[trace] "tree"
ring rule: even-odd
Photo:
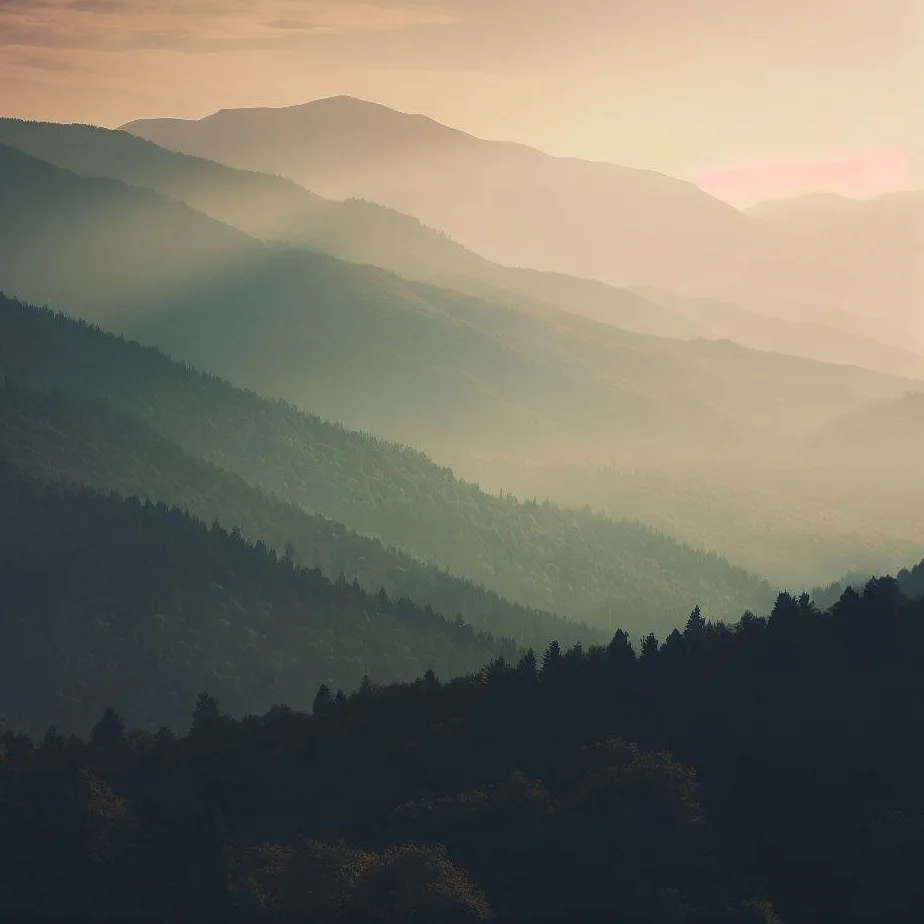
[[[703,637],[705,633],[706,623],[705,619],[698,604],[690,614],[687,620],[683,633],[684,638],[688,640],[697,640]]]
[[[63,737],[58,732],[56,726],[50,725],[47,730],[40,746],[42,752],[50,754],[58,753],[63,750],[65,746]]]
[[[553,640],[549,645],[543,657],[543,671],[547,671],[550,667],[555,668],[560,664],[562,657],[561,647],[557,640]]]
[[[125,724],[119,715],[110,707],[106,707],[100,720],[93,728],[90,735],[90,745],[96,748],[108,748],[117,746],[125,741]]]
[[[534,651],[531,647],[522,657],[519,662],[517,668],[517,673],[519,676],[529,680],[535,679],[537,675],[537,670],[538,662]]]
[[[641,650],[642,659],[649,659],[658,653],[659,647],[659,641],[653,633],[649,633],[642,641]]]
[[[323,682],[319,687],[313,703],[312,711],[315,716],[323,716],[329,714],[334,707],[334,702],[330,690]]]
[[[216,699],[204,691],[198,695],[193,713],[191,732],[196,733],[203,733],[214,729],[218,724],[221,718]]]
[[[635,652],[628,637],[627,633],[620,629],[616,631],[611,641],[607,647],[607,652],[610,659],[617,665],[622,665],[635,662],[636,658]]]
[[[373,687],[368,672],[363,677],[357,694],[360,699],[367,702],[373,696]]]

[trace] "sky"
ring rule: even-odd
[[[736,204],[817,189],[861,196],[924,183],[924,0],[367,0],[0,0],[0,114],[53,121],[83,121],[113,127],[137,117],[200,117],[221,108],[291,105],[345,93],[429,116],[484,137],[525,142],[557,155],[606,160],[681,176]]]

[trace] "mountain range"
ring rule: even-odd
[[[324,415],[421,448],[453,463],[467,456],[625,458],[640,454],[740,454],[784,427],[796,438],[866,403],[901,396],[911,382],[858,369],[747,350],[722,342],[683,342],[631,333],[549,307],[542,316],[407,280],[375,268],[342,262],[301,248],[259,241],[161,194],[105,178],[81,176],[7,147],[0,149],[0,188],[7,216],[0,255],[0,276],[11,293],[75,313],[166,349],[170,354],[269,395],[283,397]]]
[[[683,620],[691,592],[707,611],[723,612],[765,606],[773,595],[769,584],[716,556],[689,548],[636,522],[617,522],[583,511],[486,494],[415,451],[343,428],[172,362],[159,353],[77,322],[3,298],[0,307],[0,376],[30,391],[65,393],[78,408],[50,413],[55,404],[29,402],[29,414],[13,414],[7,453],[23,462],[29,477],[57,471],[100,489],[126,491],[189,508],[211,519],[220,505],[222,523],[248,527],[248,539],[298,542],[301,563],[330,562],[375,594],[384,584],[395,596],[413,591],[417,602],[462,611],[467,622],[533,644],[548,633],[564,631],[548,610],[607,634],[620,625],[637,634],[650,624],[667,628]],[[287,509],[273,515],[268,503],[227,479],[229,474],[308,512],[331,520],[328,537]],[[353,530],[405,555],[384,555],[343,530]],[[534,610],[532,614],[464,584],[464,578]],[[212,479],[178,451],[224,470]],[[440,576],[407,562],[406,555],[449,572]],[[116,413],[115,419],[92,408],[102,400]],[[329,545],[323,553],[310,551],[314,543]]]
[[[348,261],[376,265],[416,281],[430,283],[546,317],[552,306],[633,332],[683,339],[729,339],[747,346],[916,377],[924,377],[924,357],[901,346],[882,343],[877,329],[844,312],[805,307],[802,316],[780,317],[736,305],[686,297],[654,288],[621,289],[590,279],[500,265],[482,257],[412,217],[366,200],[329,201],[282,177],[232,169],[214,162],[167,150],[129,134],[88,126],[6,120],[0,120],[0,142],[78,174],[106,177],[160,192],[253,236],[307,247]]]
[[[783,312],[797,307],[800,314],[835,309],[859,317],[853,323],[895,343],[907,342],[909,318],[920,309],[920,289],[910,285],[919,270],[901,273],[902,284],[888,283],[895,264],[875,251],[866,251],[860,264],[825,238],[796,239],[768,221],[744,213],[713,198],[694,185],[653,172],[547,155],[522,145],[481,140],[428,119],[348,97],[337,97],[280,109],[223,110],[200,120],[145,120],[128,123],[125,129],[167,147],[241,167],[282,175],[329,198],[365,198],[412,215],[486,257],[501,263],[562,272],[624,286],[653,285],[683,294]],[[904,259],[918,259],[922,214],[916,205],[887,227]],[[920,329],[910,330],[918,349],[924,346]]]
[[[916,375],[916,355],[845,333],[834,311],[823,326],[781,319],[648,287],[635,293],[587,280],[494,265],[408,217],[371,203],[325,201],[290,181],[230,168],[160,148],[124,132],[4,120],[0,136],[15,146],[0,147],[0,191],[8,221],[1,233],[0,279],[9,292],[89,318],[269,396],[279,396],[333,419],[421,448],[493,491],[512,490],[520,497],[543,497],[645,522],[783,584],[812,586],[853,568],[879,571],[921,556],[924,534],[906,514],[918,490],[910,480],[877,479],[873,485],[826,471],[812,441],[836,420],[920,389],[915,379],[793,358],[800,352]],[[317,253],[379,254],[382,261],[426,279],[428,266],[466,291],[437,287]],[[722,342],[636,334],[633,325],[685,337],[731,335],[761,352]],[[578,313],[566,310],[573,293],[594,293]]]

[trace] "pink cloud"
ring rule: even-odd
[[[898,147],[847,153],[841,157],[818,161],[749,162],[702,171],[697,180],[698,185],[708,193],[736,205],[746,206],[765,199],[779,198],[813,192],[829,192],[860,198],[871,196],[906,187],[910,184],[912,171],[910,153]]]

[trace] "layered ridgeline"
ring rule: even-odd
[[[510,600],[559,613],[609,631],[618,624],[637,634],[676,626],[697,600],[710,613],[720,614],[764,607],[770,595],[769,585],[715,555],[696,551],[634,522],[615,522],[590,513],[486,494],[414,451],[348,430],[174,363],[153,349],[125,341],[81,323],[4,299],[0,305],[0,374],[29,387],[57,388],[81,399],[106,400],[114,410],[135,415],[191,455],[204,459],[283,499],[486,586]]]
[[[239,529],[246,541],[263,543],[301,566],[318,569],[330,578],[346,575],[372,594],[382,590],[393,599],[417,601],[471,625],[475,630],[510,639],[525,647],[544,648],[553,637],[565,644],[603,639],[602,631],[534,609],[528,609],[509,602],[480,585],[425,564],[317,514],[311,514],[253,486],[213,464],[187,454],[138,417],[114,412],[103,400],[78,400],[60,391],[40,392],[7,381],[0,388],[0,458],[32,477],[46,482],[85,485],[105,493],[113,492],[178,507],[206,523],[216,522],[227,530]]]
[[[872,580],[878,580],[880,576],[857,572],[846,574],[839,580],[825,587],[815,587],[811,595],[813,602],[821,609],[826,609],[833,605],[849,588],[858,592]],[[901,568],[895,576],[898,587],[904,596],[910,600],[918,600],[924,598],[924,560],[915,565]]]
[[[527,146],[482,140],[427,119],[355,99],[339,97],[286,108],[224,110],[200,120],[143,120],[124,127],[159,144],[240,167],[280,174],[333,198],[359,196],[408,213],[488,257],[503,263],[564,272],[620,285],[655,285],[669,290],[784,313],[798,305],[800,312],[815,313],[833,307],[855,314],[855,329],[905,345],[911,333],[924,349],[923,331],[909,328],[921,291],[910,284],[920,249],[920,210],[915,225],[906,221],[906,211],[889,209],[871,240],[850,232],[836,236],[857,247],[830,246],[824,237],[796,237],[788,227],[746,214],[706,194],[693,184],[653,172],[548,155]],[[875,238],[889,241],[888,251],[879,252]]]
[[[260,712],[279,701],[309,709],[320,684],[354,690],[365,677],[411,680],[430,668],[446,677],[466,674],[499,654],[514,659],[518,648],[404,601],[391,601],[385,593],[373,596],[341,579],[333,584],[317,570],[300,570],[263,545],[255,546],[215,525],[211,527],[178,510],[82,489],[63,490],[33,481],[0,462],[0,576],[4,597],[0,634],[0,692],[4,724],[41,733],[51,724],[63,732],[87,732],[107,705],[117,702],[134,721],[150,728],[173,723],[185,724],[189,701],[206,687],[222,696],[236,714]]]
[[[909,392],[899,399],[880,403],[840,417],[812,438],[811,449],[817,459],[827,465],[843,466],[866,472],[887,472],[891,478],[912,486],[921,486],[921,461],[924,457],[924,382],[918,390]]]
[[[835,480],[812,452],[804,469],[806,440],[841,416],[899,397],[918,383],[710,342],[683,343],[625,333],[547,307],[539,317],[305,252],[263,244],[184,205],[142,189],[65,172],[10,148],[0,158],[0,193],[6,221],[0,231],[0,285],[126,330],[233,381],[422,448],[473,482],[575,506],[590,505],[612,517],[642,520],[701,549],[714,550],[784,586],[813,586],[855,567],[877,572],[920,556],[924,534],[905,497],[889,491],[889,479]],[[187,186],[198,185],[200,166],[198,161]],[[257,192],[241,197],[256,210]],[[550,607],[548,600],[532,597],[533,606]],[[88,170],[95,146],[79,166]]]
[[[832,194],[814,194],[762,203],[749,209],[750,214],[785,232],[802,246],[830,255],[855,268],[851,283],[857,293],[865,297],[872,313],[884,324],[896,323],[909,332],[919,351],[924,347],[924,321],[921,316],[921,300],[924,287],[924,189],[898,191],[865,200],[852,199]]]
[[[527,496],[551,496],[565,506],[589,505],[603,513],[641,521],[695,547],[705,547],[761,573],[776,585],[794,589],[828,585],[832,577],[852,570],[867,575],[894,572],[908,562],[924,558],[924,484],[916,461],[920,456],[912,447],[920,431],[889,426],[877,416],[887,417],[893,402],[877,403],[869,411],[843,418],[806,442],[803,463],[791,466],[767,465],[762,445],[749,459],[713,459],[687,463],[680,471],[614,464],[592,468],[560,465],[525,464],[472,467],[467,472],[488,488],[501,484],[514,484]],[[895,408],[914,403],[911,398],[894,401]]]
[[[865,367],[894,374],[924,377],[924,356],[863,336],[862,319],[814,306],[801,306],[787,319],[729,304],[652,289],[635,292],[572,276],[504,266],[489,261],[409,216],[365,200],[328,201],[285,178],[240,170],[163,148],[130,133],[88,126],[0,119],[0,142],[78,174],[109,178],[154,190],[254,236],[302,245],[350,261],[380,266],[413,280],[444,286],[545,317],[550,305],[638,333],[679,338],[726,338],[749,347]]]
[[[762,441],[766,457],[788,456],[795,441],[837,416],[905,392],[907,381],[859,370],[742,349],[727,343],[674,341],[629,333],[550,308],[544,318],[295,248],[267,245],[154,192],[107,180],[76,175],[7,147],[0,157],[0,188],[5,210],[0,275],[5,290],[100,321],[265,394],[280,395],[314,411],[420,447],[447,460],[482,457],[611,459],[652,455],[748,455]]]
[[[588,504],[612,516],[642,520],[697,547],[716,551],[784,586],[814,586],[850,569],[881,573],[924,554],[924,523],[913,514],[921,490],[910,478],[893,491],[892,460],[912,457],[880,439],[876,456],[887,463],[882,477],[845,463],[863,453],[858,444],[826,436],[832,420],[899,395],[872,394],[846,371],[805,376],[806,367],[716,344],[670,346],[643,338],[600,339],[599,327],[575,328],[552,304],[595,315],[623,327],[683,337],[725,336],[748,345],[918,375],[919,358],[850,334],[852,320],[841,311],[791,306],[787,319],[774,319],[719,302],[645,288],[646,301],[598,283],[493,265],[411,219],[370,203],[325,201],[287,180],[239,171],[160,148],[121,131],[0,120],[0,140],[78,173],[110,177],[153,189],[260,237],[280,237],[353,259],[368,260],[422,280],[450,282],[471,295],[486,295],[532,314],[534,324],[498,326],[454,309],[441,315],[455,325],[440,371],[426,366],[435,339],[420,339],[452,301],[432,302],[433,290],[412,290],[416,305],[431,305],[434,316],[408,318],[408,289],[396,289],[393,277],[364,277],[358,295],[347,274],[318,286],[310,274],[292,298],[304,306],[284,327],[318,339],[291,349],[300,353],[273,382],[233,343],[234,362],[219,363],[219,372],[297,399],[306,406],[398,436],[439,453],[469,480],[578,507]],[[183,235],[172,224],[148,247],[144,231],[161,226],[163,203],[136,209],[124,231],[116,208],[108,216],[123,234],[110,234],[104,199],[85,202],[76,221],[113,259],[104,273],[90,248],[80,252],[64,232],[54,243],[58,258],[48,263],[49,245],[73,190],[56,206],[53,201],[25,251],[27,262],[7,269],[44,299],[75,272],[84,312],[96,317],[113,290],[120,313],[182,276],[192,253],[209,279],[217,272],[214,249],[202,248],[216,226],[187,211],[170,220],[191,223]],[[346,286],[355,326],[344,330],[335,320],[304,330],[325,313],[322,302]],[[278,319],[270,285],[250,301],[231,290],[223,305],[247,314],[274,304],[266,319]],[[750,427],[759,419],[774,424],[741,441],[747,451],[728,462],[720,460],[738,424]],[[577,334],[606,344],[601,369],[593,367],[585,342],[572,350],[570,367],[562,360]],[[387,318],[356,311],[356,305],[382,289],[389,293]],[[14,229],[20,238],[45,194],[32,188]],[[474,363],[478,355],[494,357],[512,372],[506,380],[493,379]],[[574,369],[597,379],[593,392],[560,387]],[[116,274],[139,264],[130,299],[120,301]],[[445,391],[437,410],[420,405],[441,375]],[[220,341],[229,322],[224,315],[197,339]],[[800,425],[799,415],[824,395],[841,403],[815,411]],[[519,380],[540,383],[549,378],[555,395],[524,388],[511,392]],[[171,243],[170,228],[183,247],[168,259],[149,259]],[[659,445],[670,458],[638,458],[640,445]],[[253,342],[276,350],[279,339],[262,329]],[[460,348],[463,323],[483,336]],[[676,454],[692,445],[707,456],[699,462]],[[375,377],[365,375],[368,355],[381,359]],[[574,411],[589,402],[597,409],[576,423]],[[523,365],[523,355],[542,357],[543,369]],[[610,430],[604,458],[591,458]],[[4,169],[13,172],[24,163],[7,158]],[[725,428],[715,426],[717,408],[725,414]],[[683,421],[671,412],[675,404],[686,408]],[[69,254],[76,254],[67,273],[60,263]],[[95,274],[99,284],[90,285],[80,272]],[[28,172],[15,188],[30,190]],[[318,363],[328,378],[311,375]],[[360,335],[367,324],[376,337]],[[12,215],[11,194],[3,202]]]

